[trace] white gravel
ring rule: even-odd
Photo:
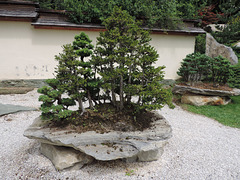
[[[201,116],[189,113],[177,107],[173,110],[165,107],[159,112],[171,123],[173,130],[173,136],[166,145],[164,154],[158,161],[142,163],[125,163],[120,161],[104,162],[94,162],[93,164],[86,166],[80,170],[57,172],[54,168],[49,160],[39,153],[39,143],[34,140],[27,139],[23,135],[23,131],[31,124],[34,119],[40,115],[40,111],[19,112],[19,113],[2,116],[0,118],[0,180],[27,179],[93,179],[161,179],[174,180],[183,179],[200,180],[204,179],[215,180],[240,180],[240,129],[226,127],[211,119]],[[38,101],[38,95],[35,90],[23,95],[0,95],[0,103],[22,105],[38,108],[40,104]],[[133,172],[130,176],[126,175],[131,171]]]

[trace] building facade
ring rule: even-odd
[[[45,79],[54,77],[54,69],[57,63],[54,58],[54,56],[62,52],[62,45],[70,43],[74,40],[74,36],[84,31],[96,45],[96,37],[98,37],[100,31],[104,31],[104,27],[100,25],[88,24],[77,25],[67,21],[63,11],[42,11],[38,9],[38,3],[29,3],[17,1],[0,1],[0,80],[36,79]],[[159,58],[155,66],[166,66],[165,71],[165,79],[174,79],[178,78],[176,73],[182,60],[186,55],[194,52],[195,38],[198,34],[205,33],[202,29],[194,27],[194,22],[185,22],[185,27],[181,30],[164,30],[155,28],[151,29],[151,45],[155,47],[159,55]]]

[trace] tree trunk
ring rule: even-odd
[[[112,78],[111,82],[111,86],[112,100],[113,106],[117,107],[115,106],[117,106],[116,101],[116,96],[114,90],[114,81]],[[111,72],[113,72],[114,66],[113,68],[113,64],[111,61],[110,66],[111,68]]]
[[[123,75],[121,75],[120,78],[120,94],[119,92],[120,98],[120,103],[119,110],[122,110],[124,107],[124,103],[123,90]]]
[[[131,85],[131,77],[132,79],[131,74],[131,65],[129,69],[129,74],[128,85]],[[131,94],[132,93],[128,92],[127,97],[127,103],[129,104],[131,101]]]
[[[87,90],[88,97],[89,103],[89,105],[90,109],[94,109],[94,108],[91,96],[89,90]]]
[[[78,98],[79,107],[79,111],[81,108],[82,113],[81,111],[81,115],[85,113],[86,112],[84,107],[83,104],[82,99],[80,98]]]
[[[141,97],[140,95],[137,103],[139,106],[141,101]]]
[[[116,96],[114,91],[113,82],[112,85],[111,91],[112,95],[112,102],[115,107],[116,107],[117,103],[116,105]]]

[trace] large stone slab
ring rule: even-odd
[[[0,116],[4,115],[18,112],[23,111],[33,111],[38,109],[35,108],[27,107],[18,105],[6,104],[1,104],[0,102]]]
[[[231,63],[232,64],[237,64],[238,62],[238,58],[231,47],[228,47],[224,45],[219,43],[208,33],[207,32],[206,41],[206,55],[213,58],[218,56],[220,55],[225,58],[227,58]]]
[[[236,89],[236,88],[231,91],[216,90],[208,89],[203,89],[191,87],[189,86],[175,85],[174,89],[173,87],[173,92],[177,94],[186,94],[191,93],[203,95],[218,96],[235,96],[240,95],[240,89]]]
[[[227,97],[211,96],[194,95],[186,94],[181,97],[181,103],[186,104],[188,104],[196,106],[213,105],[225,105],[231,102],[231,99]]]
[[[35,119],[34,123],[24,132],[24,136],[25,136],[31,139],[36,139],[42,143],[51,145],[58,146],[70,147],[85,154],[94,158],[95,159],[103,161],[121,159],[125,160],[129,162],[136,161],[151,161],[156,160],[160,157],[163,152],[163,148],[167,140],[171,137],[172,133],[171,127],[165,119],[161,115],[156,114],[156,121],[153,122],[151,128],[147,129],[143,131],[125,132],[119,131],[113,131],[106,133],[102,134],[92,131],[81,133],[76,133],[74,132],[70,133],[66,131],[60,131],[54,132],[49,128],[45,128],[44,124],[40,118]]]

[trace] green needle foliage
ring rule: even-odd
[[[96,78],[96,73],[92,70],[92,66],[89,60],[85,60],[85,58],[90,56],[92,53],[93,46],[90,39],[84,32],[79,35],[75,36],[75,41],[74,39],[73,45],[69,44],[63,46],[63,52],[54,58],[59,62],[55,71],[56,75],[56,79],[49,79],[46,81],[49,87],[45,86],[39,89],[38,92],[42,94],[38,99],[44,103],[41,106],[42,114],[42,118],[56,121],[68,119],[72,116],[72,111],[67,108],[74,105],[78,102],[79,109],[82,113],[86,112],[82,102],[89,100],[90,108],[94,108],[93,107],[92,99],[99,97],[95,94],[98,94],[100,90],[99,85],[100,81],[99,78]],[[68,95],[69,98],[61,98],[64,93]]]
[[[97,105],[98,103],[97,101],[100,97],[99,93],[100,91],[100,86],[101,82],[100,78],[96,78],[96,69],[92,64],[91,60],[86,60],[86,58],[91,56],[92,55],[94,46],[90,43],[92,42],[86,34],[82,32],[80,35],[75,36],[75,40],[73,42],[73,47],[77,56],[79,57],[78,65],[83,71],[80,73],[84,80],[85,80],[81,85],[83,91],[85,91],[85,98],[88,99],[89,103],[91,109],[93,109],[93,100]]]
[[[50,86],[42,86],[44,87],[38,89],[38,93],[39,93],[43,94],[39,96],[39,101],[42,101],[41,108],[42,113],[41,115],[42,119],[47,120],[52,120],[56,122],[62,121],[66,121],[67,117],[71,116],[72,112],[72,111],[67,109],[69,108],[67,107],[75,105],[75,101],[73,99],[69,98],[62,98],[62,96],[65,91],[65,90],[61,88],[59,79],[49,79],[45,82]]]
[[[55,121],[70,122],[74,123],[73,114],[69,107],[78,103],[79,109],[78,111],[82,114],[86,112],[82,102],[88,101],[91,109],[98,105],[109,101],[118,110],[129,109],[133,109],[133,114],[140,113],[145,110],[161,109],[166,104],[172,107],[171,99],[172,95],[170,90],[164,89],[160,83],[163,79],[163,71],[164,67],[155,67],[154,64],[157,60],[158,56],[157,52],[149,43],[151,39],[148,32],[139,27],[139,23],[135,22],[133,18],[125,11],[123,11],[119,8],[114,8],[113,14],[103,22],[106,27],[106,31],[101,33],[97,40],[97,45],[94,56],[90,59],[93,52],[93,46],[88,36],[84,32],[76,36],[72,44],[63,45],[63,52],[54,57],[59,62],[55,71],[56,75],[55,79],[47,80],[48,85],[39,89],[38,92],[42,94],[38,99],[44,103],[41,106],[43,118]],[[100,89],[105,90],[100,96]],[[63,94],[68,95],[68,98],[63,98]],[[97,72],[102,78],[96,76]]]
[[[57,75],[56,74],[56,79],[60,81],[62,89],[66,90],[66,91],[70,97],[77,101],[79,105],[79,108],[83,113],[85,110],[83,106],[83,98],[86,96],[84,91],[82,91],[85,80],[82,75],[85,71],[86,70],[82,68],[81,69],[79,60],[77,60],[77,55],[76,55],[72,45],[68,44],[63,46],[63,53],[61,53],[57,56],[55,56],[55,58],[58,62],[59,63],[57,67],[55,72]]]
[[[132,16],[136,19],[141,19],[145,25],[150,26],[155,26],[163,28],[176,28],[179,21],[181,21],[178,16],[177,5],[175,0],[63,0],[65,1],[59,0],[33,0],[40,3],[40,7],[43,8],[68,10],[67,14],[72,22],[79,24],[84,23],[97,23],[101,24],[105,19],[111,15],[115,6],[121,7],[125,10]]]
[[[182,63],[181,61],[181,66],[178,71],[177,74],[182,77],[182,80],[186,82],[208,81],[215,83],[217,83],[226,84],[230,77],[231,77],[232,71],[231,65],[229,61],[229,60],[226,59],[220,56],[213,58],[208,57],[204,54],[197,53],[194,53],[187,55],[185,59],[184,58]]]
[[[231,67],[232,71],[231,75],[228,81],[229,86],[231,87],[240,89],[240,63],[239,63],[235,65],[234,65]]]
[[[96,54],[95,54],[93,62],[102,78],[103,82],[102,86],[106,92],[111,92],[111,102],[117,109],[121,110],[126,106],[132,104],[132,100],[133,96],[137,97],[137,102],[133,104],[137,111],[148,109],[150,110],[160,108],[166,103],[171,105],[171,93],[161,87],[160,82],[163,78],[163,67],[155,68],[153,63],[157,61],[158,56],[157,52],[149,43],[151,39],[148,32],[139,27],[139,23],[135,22],[133,18],[125,11],[123,11],[119,8],[115,7],[111,16],[105,20],[103,24],[105,25],[106,31],[101,33],[97,40]],[[116,95],[119,95],[119,104],[117,101]]]
[[[182,77],[184,81],[189,82],[195,82],[200,81],[208,74],[209,68],[209,63],[210,57],[209,57],[204,54],[197,53],[193,53],[188,55],[187,55],[185,59],[184,58],[182,63],[181,61],[181,66],[178,71],[177,74]]]

